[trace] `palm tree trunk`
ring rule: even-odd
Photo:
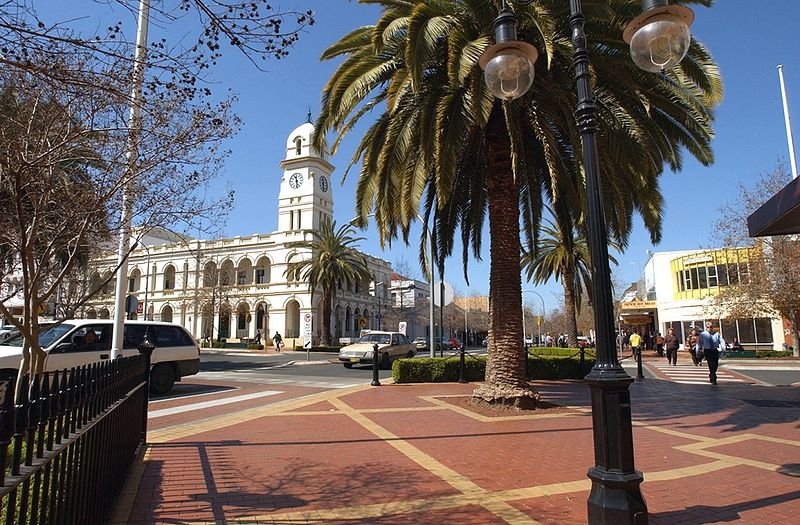
[[[510,142],[506,129],[501,103],[496,102],[487,127],[487,140],[489,174],[487,187],[490,233],[489,339],[485,382],[474,391],[474,396],[490,403],[512,405],[522,408],[535,408],[540,395],[526,382],[526,371],[527,357],[524,353],[522,319],[519,214],[519,184],[513,173],[511,161]]]
[[[563,278],[564,300],[565,313],[567,320],[567,329],[568,345],[573,348],[577,348],[577,314],[574,284],[575,280],[574,270],[566,269]]]
[[[321,346],[330,346],[332,338],[331,335],[331,315],[332,311],[333,295],[329,289],[323,289],[322,300],[322,321],[321,326],[322,330],[320,342]]]

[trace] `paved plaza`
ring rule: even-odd
[[[162,425],[151,421],[147,450],[136,466],[114,516],[114,523],[143,524],[161,523],[358,524],[585,524],[590,483],[585,473],[594,463],[588,386],[579,381],[535,382],[544,400],[573,409],[498,417],[485,417],[447,401],[449,397],[470,395],[476,384],[431,384],[364,386],[313,393],[291,399],[248,391],[245,406],[232,402],[194,423],[180,423],[180,416],[160,418]],[[644,474],[643,490],[652,524],[707,524],[712,523],[795,524],[800,513],[800,387],[769,387],[732,379],[715,386],[658,379],[661,372],[645,360],[649,377],[631,385],[636,465]]]

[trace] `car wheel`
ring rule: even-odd
[[[406,353],[406,358],[410,358],[409,359],[413,358],[415,354],[414,353],[413,351],[408,351],[407,355]]]
[[[390,369],[391,367],[391,362],[388,353],[383,353],[382,356],[380,363],[380,368],[386,370]]]
[[[351,364],[353,363],[343,363],[344,368],[349,369],[351,369],[353,365]]]
[[[175,380],[175,375],[174,368],[168,364],[162,363],[154,366],[151,371],[150,376],[150,393],[157,395],[162,395],[167,393],[173,387]]]

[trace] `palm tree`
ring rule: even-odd
[[[312,231],[312,239],[289,244],[290,248],[310,250],[311,258],[287,264],[285,275],[299,275],[300,279],[308,282],[312,298],[317,289],[321,289],[322,313],[321,327],[322,331],[320,343],[324,346],[331,344],[331,315],[338,282],[353,284],[367,282],[372,278],[364,255],[357,251],[353,245],[364,238],[351,236],[355,231],[350,222],[336,229],[336,222],[326,218],[322,221],[319,231]]]
[[[580,311],[583,294],[591,295],[592,285],[591,260],[587,238],[584,231],[575,227],[570,213],[555,214],[555,220],[545,220],[545,224],[541,226],[541,235],[534,251],[522,253],[521,263],[528,280],[536,284],[543,284],[553,277],[561,281],[564,292],[564,305],[567,322],[567,333],[569,346],[577,347],[577,316]],[[619,249],[613,241],[609,241],[609,248]],[[617,265],[616,259],[609,254],[609,261]]]
[[[400,235],[407,243],[410,225],[421,209],[427,231],[435,233],[437,264],[452,253],[454,236],[459,229],[465,277],[470,257],[480,258],[483,226],[488,212],[491,257],[489,342],[486,381],[474,393],[485,401],[521,405],[535,404],[539,396],[526,382],[522,347],[520,254],[523,234],[526,251],[533,251],[545,200],[583,212],[585,186],[581,170],[580,137],[574,118],[573,59],[568,1],[544,0],[517,7],[520,38],[538,47],[541,54],[534,84],[527,94],[511,103],[496,100],[486,86],[477,60],[492,43],[492,24],[504,2],[480,0],[360,0],[384,7],[377,24],[352,30],[323,53],[322,59],[345,57],[324,88],[314,141],[321,148],[330,129],[339,132],[332,151],[363,116],[381,107],[376,118],[361,139],[351,165],[361,162],[356,198],[357,214],[363,219],[373,212],[382,244],[389,244]],[[586,0],[587,30],[600,115],[598,143],[609,235],[624,246],[632,226],[632,213],[639,212],[654,241],[661,237],[660,196],[657,181],[665,163],[679,170],[684,147],[704,164],[711,163],[712,106],[719,102],[722,90],[718,72],[704,46],[694,41],[679,69],[651,76],[636,68],[621,37],[624,23],[638,14],[638,3],[627,0]],[[632,192],[648,195],[648,199],[631,200]],[[423,266],[425,240],[423,235],[419,242]]]

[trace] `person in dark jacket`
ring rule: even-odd
[[[674,329],[670,328],[664,340],[664,346],[666,350],[666,353],[668,364],[677,365],[677,354],[680,342],[674,333]]]

